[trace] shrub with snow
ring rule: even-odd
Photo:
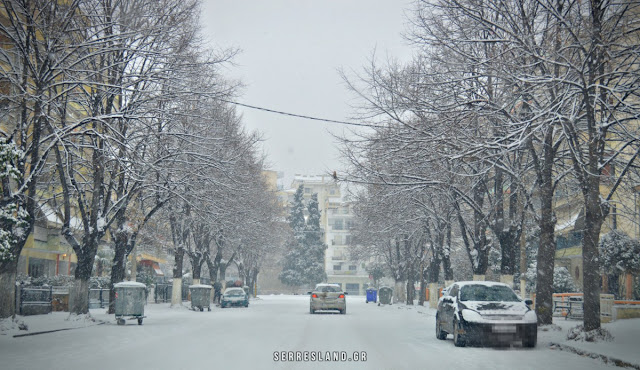
[[[602,237],[599,244],[599,252],[602,272],[609,274],[632,273],[640,272],[640,240],[633,239],[623,232],[617,230],[613,230]]]
[[[604,328],[600,328],[586,332],[585,333],[583,324],[578,326],[570,329],[567,334],[567,338],[568,340],[592,342],[605,341],[611,342],[614,338],[610,332]]]

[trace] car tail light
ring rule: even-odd
[[[345,295],[344,294],[340,294],[339,297],[340,298],[345,298]]]
[[[317,294],[313,293],[315,294],[312,294],[312,298],[318,298]]]

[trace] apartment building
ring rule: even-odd
[[[332,176],[326,175],[309,176],[301,175],[295,175],[291,187],[287,192],[291,201],[298,186],[303,185],[305,199],[309,199],[312,194],[317,193],[321,217],[321,226],[324,231],[324,240],[328,247],[325,254],[325,271],[327,275],[327,282],[339,284],[348,293],[354,295],[364,295],[370,281],[363,262],[354,261],[350,260],[349,249],[352,240],[351,232],[353,225],[353,214],[351,205],[342,194],[340,187]]]

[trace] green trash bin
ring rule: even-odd
[[[211,292],[212,286],[210,285],[197,284],[197,285],[189,285],[191,300],[191,307],[194,311],[198,309],[203,312],[205,307],[211,312],[210,304],[211,300]]]
[[[384,286],[386,287],[381,287],[378,291],[378,305],[383,304],[392,304],[392,300],[393,290],[389,287]]]
[[[115,293],[115,315],[118,325],[125,325],[125,316],[129,316],[129,319],[137,319],[138,325],[142,325],[143,318],[145,318],[144,313],[144,308],[146,301],[146,285],[142,283],[127,281],[129,282],[121,282],[114,285]]]

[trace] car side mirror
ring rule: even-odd
[[[453,303],[453,299],[449,298],[444,298],[442,301],[445,303],[451,303],[449,304]]]
[[[313,293],[310,291],[306,293],[309,295],[310,295]]]
[[[533,304],[533,301],[531,299],[527,299],[523,301],[525,302],[524,303],[529,306]]]
[[[348,295],[348,292],[344,292],[345,295]]]

